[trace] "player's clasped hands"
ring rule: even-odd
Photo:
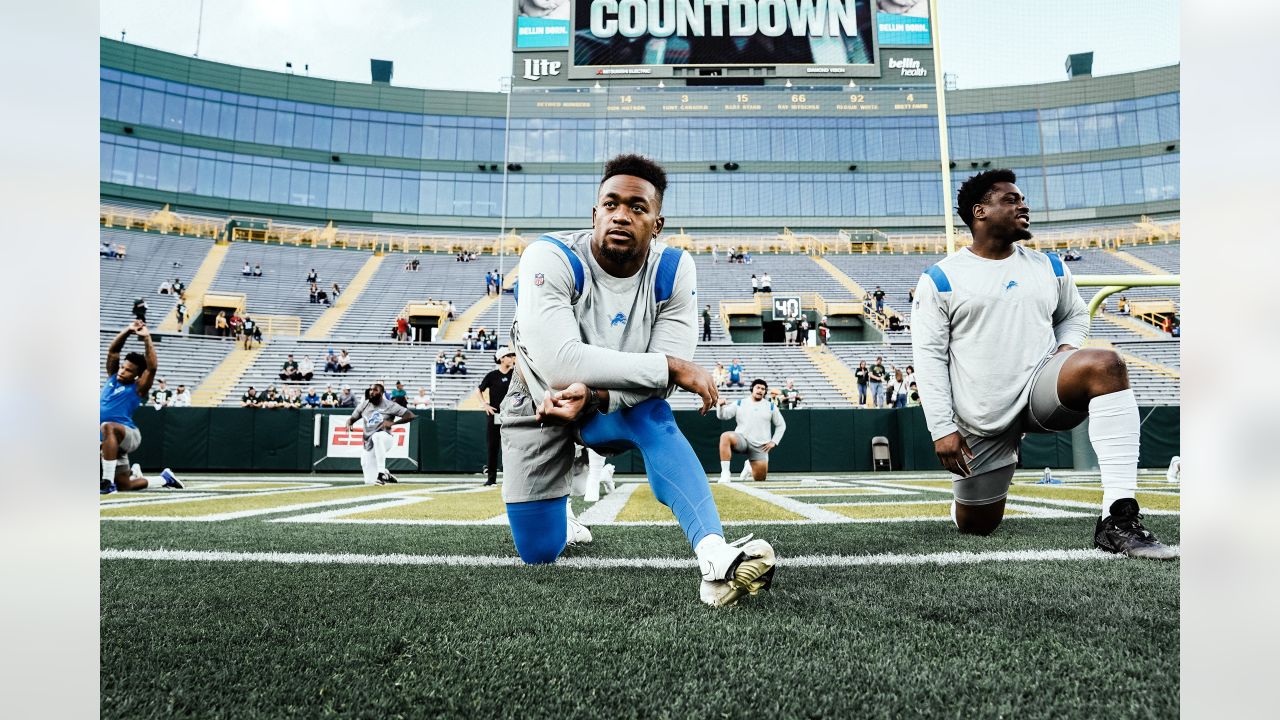
[[[945,469],[959,476],[966,477],[970,475],[968,461],[973,459],[974,455],[967,445],[959,432],[954,432],[935,441],[935,451]]]
[[[560,425],[568,424],[577,420],[584,408],[588,399],[589,390],[584,383],[578,382],[570,385],[564,389],[556,392],[547,391],[544,395],[542,403],[537,412],[538,422]]]

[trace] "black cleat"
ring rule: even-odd
[[[377,484],[381,485],[398,483],[398,479],[389,472],[380,472],[377,477]]]
[[[1123,498],[1112,503],[1108,517],[1099,519],[1095,530],[1094,543],[1096,547],[1105,551],[1137,558],[1160,560],[1177,558],[1177,551],[1159,542],[1152,533],[1143,527],[1137,501],[1131,498]]]

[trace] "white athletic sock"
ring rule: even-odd
[[[1131,388],[1093,398],[1089,404],[1089,438],[1099,463],[1103,493],[1101,516],[1109,515],[1111,504],[1122,498],[1134,498],[1137,486],[1137,465],[1139,453],[1140,425],[1135,397]]]
[[[593,477],[597,475],[603,468],[605,464],[605,457],[602,455],[588,448],[588,466]]]
[[[723,535],[716,535],[712,534],[702,538],[694,549],[695,555],[700,559],[709,553],[725,545],[725,541]]]
[[[958,528],[957,509],[957,504],[954,498],[950,506],[950,516],[952,520],[954,525]]]
[[[117,464],[117,460],[108,460],[104,458],[100,458],[101,462],[101,479],[110,481],[114,481],[115,469]]]
[[[731,473],[730,468],[731,461],[727,460],[721,462],[721,470],[722,474],[728,475]]]

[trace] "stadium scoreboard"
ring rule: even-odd
[[[631,86],[750,88],[759,90],[664,104],[669,112],[825,113],[928,110],[928,100],[906,99],[907,94],[919,96],[933,90],[932,30],[927,0],[513,0],[515,12],[513,85],[518,87]],[[787,88],[844,86],[850,89],[845,99],[824,95],[818,100],[803,92],[780,92],[785,82]],[[610,96],[610,104],[634,106],[630,112],[652,112],[646,104],[621,102]],[[869,92],[874,86],[902,90],[895,98]]]
[[[587,90],[562,88],[539,90],[522,89],[511,95],[512,115],[532,117],[551,114],[563,118],[596,116],[601,115],[641,117],[726,117],[739,116],[762,117],[816,117],[932,114],[936,112],[933,92],[923,89],[897,89],[830,86],[822,88],[793,89],[764,86],[743,88],[670,88],[640,87]]]

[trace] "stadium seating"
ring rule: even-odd
[[[301,319],[301,328],[303,332],[327,309],[324,305],[310,302],[306,278],[311,268],[317,270],[320,288],[329,291],[335,281],[343,290],[369,257],[365,252],[247,243],[233,243],[210,288],[213,292],[245,293],[247,300],[247,313],[251,316],[262,314],[296,316]],[[246,260],[250,265],[261,264],[263,277],[246,277],[241,273]]]
[[[453,254],[418,253],[388,255],[362,294],[347,311],[331,335],[336,338],[371,340],[387,339],[398,315],[408,302],[428,299],[453,301],[458,314],[464,313],[471,304],[484,297],[484,273],[498,268],[498,257],[490,255],[479,256],[475,262],[458,263]],[[421,263],[417,271],[406,271],[405,264],[415,259]],[[507,259],[508,270],[512,261]]]
[[[144,298],[148,305],[147,319],[150,326],[155,328],[177,304],[176,295],[160,295],[157,291],[162,281],[180,278],[188,285],[211,245],[211,241],[184,237],[115,229],[101,229],[100,241],[126,246],[126,260],[100,258],[100,327],[107,329],[115,328],[117,332],[134,319],[132,309],[134,300]]]
[[[1173,369],[1180,369],[1180,341],[1175,339],[1158,341],[1127,341],[1114,343],[1115,349]]]
[[[1180,273],[1180,242],[1170,244],[1132,246],[1123,248],[1126,252],[1161,268],[1169,273],[1176,274]]]
[[[925,269],[943,259],[944,255],[924,254],[898,255],[853,254],[843,255],[830,255],[825,258],[859,284],[867,293],[871,293],[877,285],[886,293],[885,305],[909,317],[910,311],[909,291],[915,288],[921,275]]]
[[[312,359],[316,371],[311,382],[295,383],[304,393],[309,386],[322,393],[326,385],[332,385],[337,392],[345,385],[351,386],[353,393],[362,396],[363,389],[374,382],[382,382],[390,389],[397,380],[403,382],[411,398],[423,387],[430,391],[436,356],[442,349],[450,359],[461,345],[457,343],[414,344],[387,342],[362,342],[312,341],[289,338],[278,338],[264,346],[262,353],[242,376],[234,389],[223,401],[223,406],[239,406],[241,394],[251,385],[259,392],[274,384],[279,391],[286,384],[277,377],[287,355],[292,353],[298,361],[305,355]],[[437,389],[431,396],[437,408],[452,408],[467,394],[474,392],[484,374],[494,367],[491,351],[467,351],[468,375],[437,375]],[[345,348],[350,355],[353,369],[347,373],[324,373],[325,359],[329,348],[339,351]]]

